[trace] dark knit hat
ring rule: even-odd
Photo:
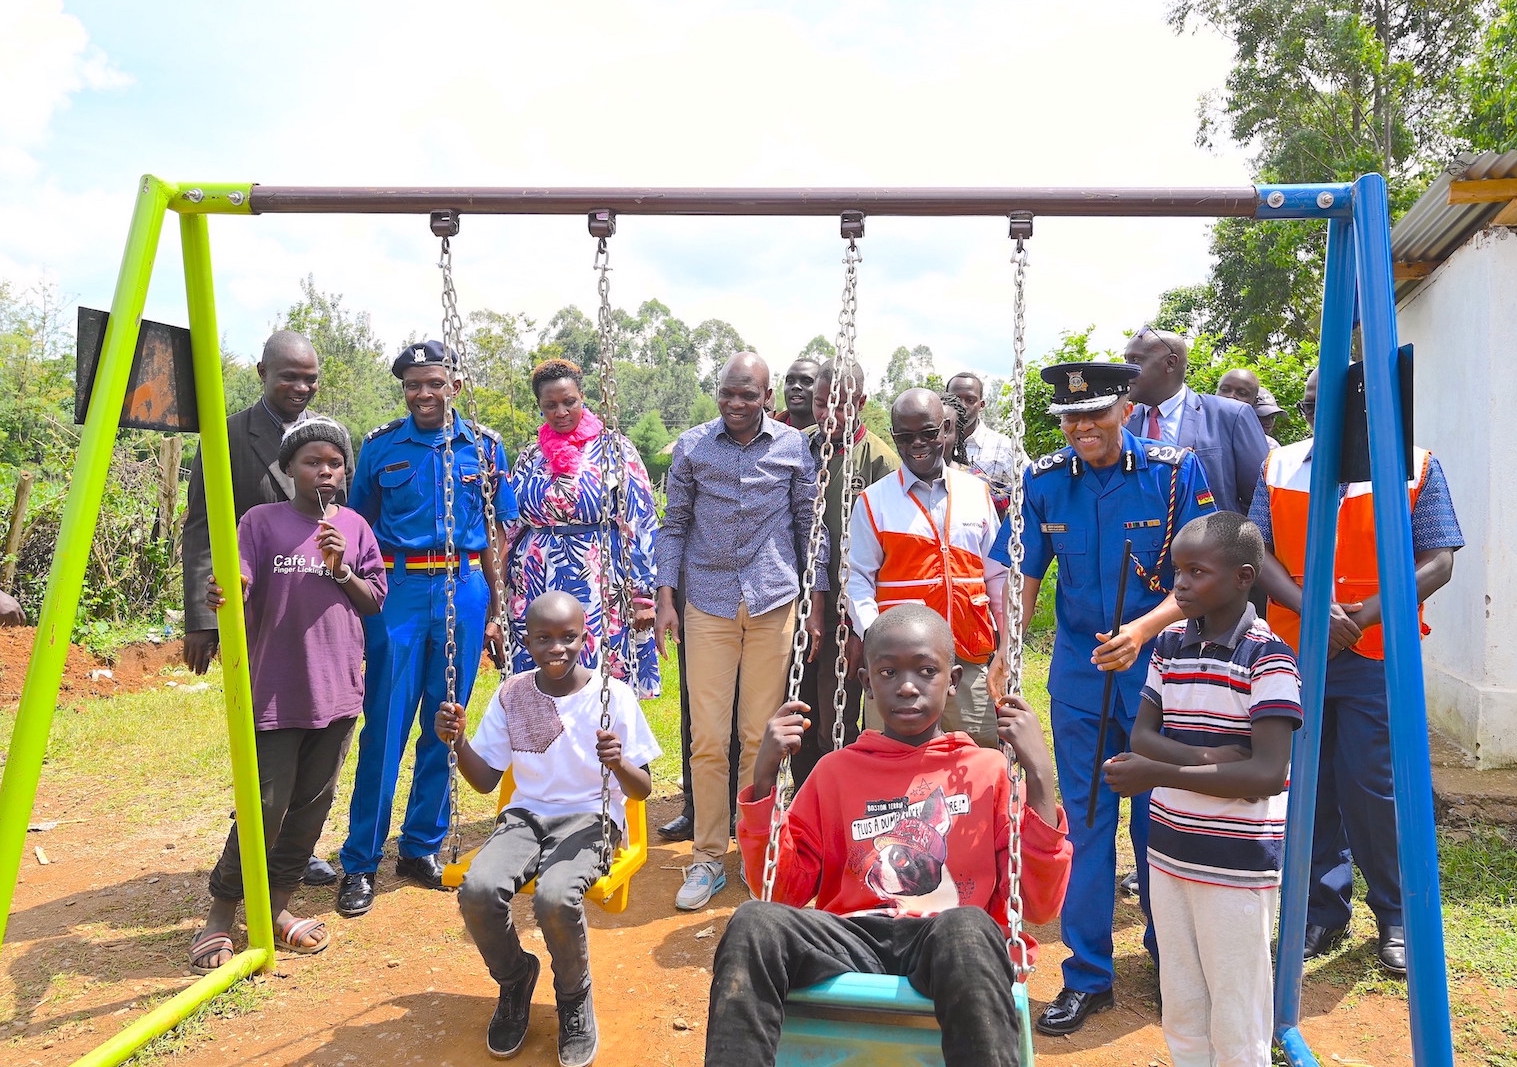
[[[281,469],[287,472],[297,451],[303,446],[312,442],[321,441],[333,444],[346,456],[350,453],[349,435],[344,427],[329,417],[316,415],[309,417],[297,423],[284,433],[278,452],[278,461]]]

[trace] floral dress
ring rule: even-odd
[[[612,527],[610,560],[602,561],[600,538],[603,502],[600,460],[606,437],[598,435],[584,446],[577,475],[554,476],[535,440],[518,455],[511,477],[519,508],[519,519],[508,528],[510,601],[509,609],[515,673],[534,668],[525,641],[525,609],[536,596],[555,590],[570,593],[585,606],[588,637],[580,662],[595,668],[604,638],[614,675],[633,688],[640,700],[659,696],[661,681],[652,628],[634,632],[631,619],[622,617],[615,603],[603,606],[600,599],[601,566],[609,566],[612,590],[629,583],[631,596],[652,598],[656,587],[653,545],[657,519],[650,481],[634,445],[620,436],[622,460],[612,460],[626,465],[628,494],[625,524]],[[629,541],[630,574],[622,574],[622,539]]]

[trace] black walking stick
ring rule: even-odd
[[[1086,814],[1086,827],[1093,828],[1101,779],[1101,770],[1104,763],[1104,751],[1110,717],[1116,670],[1105,671],[1099,727]],[[1113,637],[1119,632],[1122,622],[1128,573],[1131,563],[1132,543],[1130,539],[1125,541],[1116,595],[1114,618],[1110,632]]]

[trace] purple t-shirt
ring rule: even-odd
[[[243,573],[250,579],[246,607],[255,729],[316,729],[359,714],[362,709],[364,637],[359,614],[324,566],[317,543],[318,520],[300,513],[290,501],[254,506],[240,520],[238,531]],[[343,559],[355,571],[353,581],[369,581],[382,602],[388,583],[377,541],[368,523],[355,511],[341,506],[332,521],[348,543]]]

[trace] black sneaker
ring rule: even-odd
[[[508,985],[501,985],[498,1002],[487,1031],[487,1050],[492,1057],[500,1059],[512,1058],[519,1053],[524,1043],[528,1030],[532,995],[540,973],[540,960],[532,954],[526,954],[529,969],[523,977]]]
[[[594,1013],[591,991],[588,987],[582,995],[558,1003],[559,1024],[558,1045],[558,1056],[561,1067],[587,1067],[594,1059],[598,1050],[598,1034]]]

